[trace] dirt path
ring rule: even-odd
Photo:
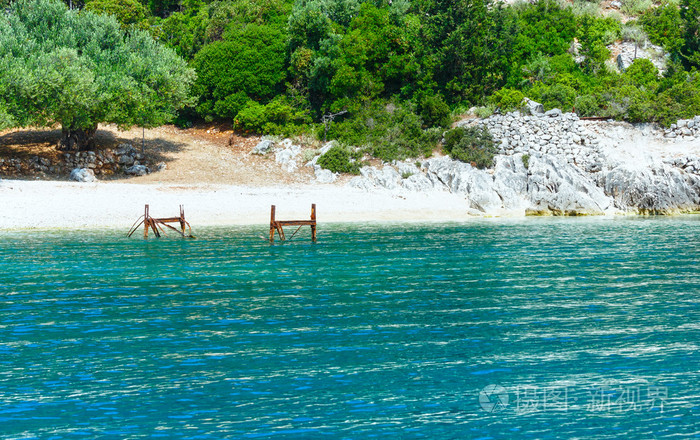
[[[275,162],[273,154],[262,156],[249,153],[260,140],[258,136],[243,137],[235,135],[228,127],[211,125],[182,129],[170,125],[144,130],[144,148],[148,163],[154,164],[165,162],[166,169],[142,177],[113,176],[107,180],[134,183],[154,183],[190,185],[215,184],[257,186],[272,186],[302,184],[312,182],[314,178],[312,169],[303,167],[293,173],[288,172]],[[54,159],[62,153],[54,148],[60,137],[60,130],[51,129],[0,131],[0,156],[9,157],[37,156]],[[142,128],[121,131],[114,125],[101,125],[97,133],[98,145],[102,148],[113,148],[122,143],[130,143],[139,150],[142,146]],[[58,176],[58,180],[69,180],[67,176]]]

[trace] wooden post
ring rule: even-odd
[[[186,228],[185,225],[184,206],[182,205],[180,205],[180,224],[183,237],[184,236]]]
[[[148,238],[149,219],[149,205],[147,204],[145,205],[144,224],[144,238]]]
[[[274,204],[273,206],[272,204],[271,209],[270,231],[270,236],[269,238],[271,243],[274,242],[274,236],[276,228],[275,219],[275,212],[276,208]]]
[[[311,218],[312,222],[311,229],[312,241],[316,243],[316,204],[312,204],[311,207]]]

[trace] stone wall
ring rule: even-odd
[[[669,128],[664,130],[664,137],[669,138],[681,138],[692,141],[693,140],[700,135],[700,116],[696,116],[693,119],[679,120],[676,124],[672,124]]]
[[[122,144],[114,149],[107,148],[96,151],[74,152],[64,152],[56,158],[49,158],[34,156],[23,158],[0,158],[0,175],[10,177],[26,177],[30,176],[67,178],[75,168],[81,168],[90,169],[95,176],[108,176],[118,174],[128,174],[137,175],[149,173],[152,168],[143,155],[132,146],[128,144]]]
[[[539,115],[522,115],[518,112],[513,112],[503,115],[494,115],[485,119],[475,119],[464,121],[457,125],[484,125],[493,136],[498,149],[498,153],[503,155],[526,154],[531,156],[537,154],[544,154],[556,156],[568,163],[576,165],[589,171],[595,171],[600,161],[598,138],[590,133],[585,129],[584,124],[575,113],[562,113],[558,108]]]

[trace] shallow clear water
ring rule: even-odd
[[[700,437],[700,274],[700,219],[690,217],[678,219],[545,219],[484,221],[462,224],[424,225],[320,226],[318,244],[308,243],[308,231],[288,243],[271,246],[262,239],[266,227],[198,229],[198,240],[123,238],[123,232],[0,232],[0,438],[319,438],[338,439],[391,438],[659,439]]]

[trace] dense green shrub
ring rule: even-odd
[[[700,0],[680,0],[680,14],[682,25],[682,36],[684,41],[681,50],[682,59],[686,67],[691,67],[700,68]]]
[[[604,69],[604,63],[610,58],[610,51],[605,47],[620,37],[621,31],[621,24],[617,21],[609,17],[603,18],[588,16],[581,16],[578,21],[578,31],[577,36],[581,45],[580,54],[585,57],[583,64],[587,71],[595,73]]]
[[[595,95],[591,94],[577,96],[574,103],[574,108],[576,113],[581,117],[585,117],[598,116],[599,114],[601,105],[598,99]]]
[[[136,0],[92,0],[86,3],[84,10],[106,15],[112,15],[124,26],[132,25],[142,23],[148,16],[148,9]]]
[[[677,53],[683,44],[682,31],[682,24],[679,10],[677,6],[664,1],[659,7],[649,9],[641,16],[639,20],[648,35],[650,41],[655,44],[660,45],[668,52],[673,53]]]
[[[360,163],[356,154],[351,154],[347,148],[337,145],[335,145],[329,149],[326,153],[319,157],[317,164],[323,168],[334,172],[355,174],[359,174]]]
[[[371,154],[386,161],[397,160],[430,155],[438,140],[435,130],[424,130],[421,118],[414,112],[409,103],[401,104],[375,102],[372,106],[342,121],[333,124],[329,131],[329,137],[337,139],[346,144],[351,145],[363,146]]]
[[[282,95],[267,104],[263,105],[251,100],[240,110],[234,119],[234,128],[245,133],[253,133],[273,135],[285,135],[287,136],[301,132],[307,129],[311,121],[307,112],[293,107]]]
[[[231,41],[218,41],[204,47],[195,57],[193,65],[198,74],[194,91],[201,97],[197,110],[202,116],[211,115],[222,118],[232,118],[241,109],[241,105],[249,99],[259,102],[264,102],[274,97],[282,91],[282,82],[285,77],[285,36],[279,29],[269,26],[248,25],[243,31],[230,33]]]
[[[525,95],[519,90],[504,88],[491,95],[490,100],[493,104],[503,112],[507,112],[518,109],[522,106],[522,102],[525,97]]]
[[[654,111],[656,120],[663,125],[668,126],[674,123],[679,119],[690,118],[696,115],[700,114],[700,74],[695,73],[691,74],[679,74],[680,80],[667,89],[662,91],[654,100]]]
[[[419,107],[420,109],[419,113],[424,125],[427,127],[449,127],[452,122],[451,111],[449,107],[441,96],[430,95],[422,97]]]
[[[487,168],[493,165],[493,160],[497,150],[496,149],[492,136],[486,128],[481,126],[474,126],[470,127],[461,127],[448,131],[445,135],[444,150],[454,159],[469,163],[478,168]]]
[[[542,103],[546,110],[557,108],[567,111],[571,110],[574,104],[577,94],[576,90],[570,86],[560,83],[555,83],[549,86],[538,82],[528,93],[537,101]]]

